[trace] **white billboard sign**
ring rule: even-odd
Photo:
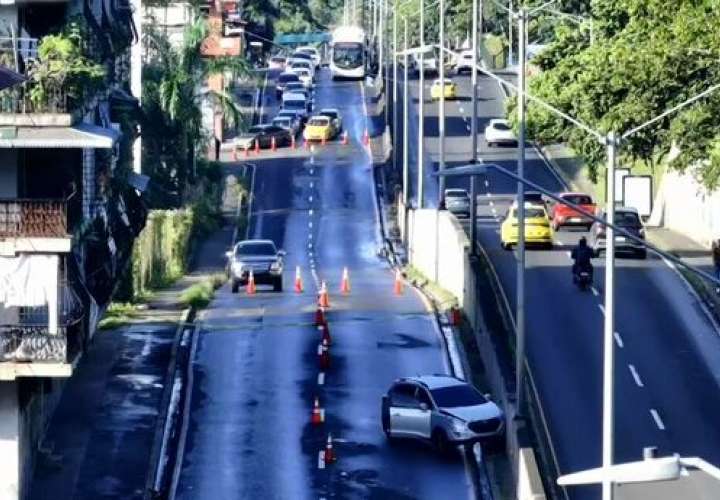
[[[622,178],[623,185],[624,201],[625,206],[637,209],[640,217],[649,217],[652,211],[653,193],[652,177],[648,175],[628,175]]]

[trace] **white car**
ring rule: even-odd
[[[301,46],[296,49],[296,52],[301,52],[306,53],[311,56],[316,68],[319,68],[321,64],[321,58],[320,53],[317,48],[310,46]]]
[[[428,52],[424,54],[422,62],[425,74],[438,74],[438,65],[437,60],[435,57],[434,52]],[[420,72],[420,65],[421,63],[420,58],[420,54],[413,53],[411,56],[412,60],[412,65],[416,71]]]
[[[455,64],[455,70],[458,75],[464,72],[472,73],[473,67],[473,50],[464,50],[456,57]],[[478,64],[480,60],[478,56]]]
[[[315,67],[313,61],[304,59],[292,58],[289,62],[289,67],[291,71],[302,68],[306,69],[312,73],[314,79],[315,75]]]
[[[488,146],[490,147],[502,144],[511,145],[517,145],[517,139],[509,122],[504,119],[491,119],[485,129],[485,139]]]
[[[285,68],[286,62],[286,58],[283,56],[273,56],[269,59],[268,68],[271,69],[277,69],[284,70]]]
[[[313,77],[311,71],[305,68],[293,68],[293,70],[297,75],[301,82],[302,82],[306,89],[311,89],[313,85]]]

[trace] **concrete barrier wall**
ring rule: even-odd
[[[467,272],[467,251],[469,244],[467,237],[455,218],[445,211],[437,211],[432,209],[408,210],[408,224],[407,233],[409,249],[408,253],[409,263],[430,279],[436,282],[442,287],[451,292],[457,299],[460,306],[464,306],[465,300],[465,276]]]
[[[517,500],[546,500],[546,496],[543,490],[543,485],[539,474],[534,452],[531,448],[520,448],[518,457],[519,461],[517,488]]]
[[[720,190],[709,192],[689,173],[683,174],[673,171],[667,171],[660,182],[649,223],[657,226],[661,225],[681,233],[703,245],[709,246],[712,240],[720,237]]]

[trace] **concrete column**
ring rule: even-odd
[[[18,382],[0,382],[0,457],[2,457],[2,466],[0,466],[0,500],[18,500],[20,496],[20,416],[18,396]]]

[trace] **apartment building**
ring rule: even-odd
[[[7,0],[0,5],[0,63],[26,76],[27,81],[0,92],[0,437],[0,499],[23,498],[38,449],[42,449],[42,435],[65,379],[72,375],[73,368],[93,334],[130,255],[133,240],[143,227],[146,213],[141,198],[142,179],[132,172],[132,142],[137,132],[138,102],[129,92],[130,46],[138,40],[128,0],[72,0],[49,2],[30,0]]]

